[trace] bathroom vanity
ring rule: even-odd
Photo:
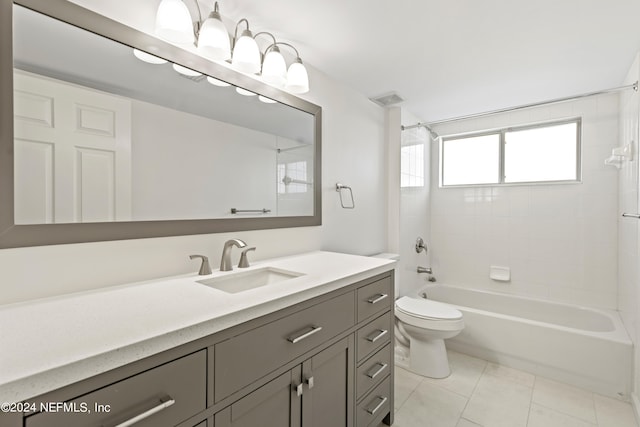
[[[247,269],[202,276],[191,275],[0,307],[0,322],[10,330],[3,334],[0,381],[0,401],[11,402],[14,408],[4,408],[0,416],[2,426],[155,426],[205,427],[250,426],[375,426],[393,421],[393,261],[325,252],[312,253],[260,262]],[[254,283],[253,288],[234,293],[215,288],[220,283],[246,282],[264,276],[265,270],[280,274],[285,278]]]

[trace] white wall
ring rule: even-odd
[[[583,180],[582,184],[505,186],[438,189],[438,147],[434,143],[432,159],[432,174],[431,227],[433,239],[433,267],[439,282],[508,292],[597,307],[617,308],[617,173],[615,168],[602,164],[618,143],[618,94],[613,94],[441,125],[434,128],[441,135],[459,133],[580,116],[582,117],[582,164]],[[490,265],[511,267],[511,283],[494,282],[488,278]]]
[[[398,282],[400,294],[405,295],[414,294],[418,288],[427,283],[428,275],[417,273],[417,266],[431,267],[431,260],[432,242],[430,226],[430,191],[431,179],[430,175],[431,161],[431,140],[425,128],[413,128],[401,132],[401,145],[424,144],[424,166],[425,176],[424,187],[407,187],[399,188],[400,196],[400,223],[399,227],[400,245],[399,249],[400,259],[398,264],[399,278]],[[403,126],[409,126],[421,121],[414,115],[403,109],[401,113],[401,121]],[[416,253],[415,246],[417,237],[422,237],[429,249],[427,253]],[[438,271],[434,271],[434,276],[438,277]]]
[[[640,304],[640,221],[632,218],[623,218],[619,215],[618,220],[618,308],[626,328],[634,344],[634,355],[635,377],[633,383],[633,392],[637,410],[637,396],[640,391],[640,352],[637,348],[640,338],[640,332],[638,312]],[[632,143],[634,148],[634,160],[623,162],[618,175],[619,189],[618,213],[636,213],[640,212],[638,193],[639,187],[638,148],[640,113],[640,95],[636,92],[626,92],[620,96],[620,133],[619,146]],[[630,84],[640,79],[640,55],[638,55],[629,71],[624,84]]]
[[[197,253],[208,255],[215,267],[218,263],[224,241],[231,237],[237,237],[258,248],[251,259],[262,259],[320,249],[366,254],[386,251],[386,224],[384,110],[357,93],[306,64],[309,72],[312,89],[304,98],[323,107],[323,181],[322,185],[323,207],[323,226],[311,227],[120,241],[0,250],[0,303],[14,302],[171,275],[197,271],[196,262],[188,259],[188,254]],[[149,30],[153,22],[156,4],[149,2],[75,0],[79,4],[143,30]],[[337,180],[353,187],[357,209],[349,210],[341,209],[335,187]],[[238,261],[238,253],[234,253],[234,262]]]
[[[133,100],[132,105],[132,220],[192,219],[230,217],[230,208],[247,209],[268,209],[277,213],[276,192],[276,174],[277,136],[144,102]]]

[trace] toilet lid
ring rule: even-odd
[[[422,298],[414,298],[405,296],[398,299],[395,304],[396,308],[408,315],[424,319],[441,320],[456,320],[462,318],[462,312],[447,304]]]

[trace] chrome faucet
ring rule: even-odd
[[[432,269],[429,267],[424,267],[418,266],[417,269],[417,273],[421,273],[432,274]]]
[[[239,239],[230,239],[224,243],[223,251],[220,266],[220,271],[229,271],[233,270],[231,259],[231,252],[233,245],[239,248],[243,248],[247,246],[245,242]]]

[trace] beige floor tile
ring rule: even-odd
[[[527,427],[596,427],[596,425],[560,412],[554,410],[534,403],[531,407]]]
[[[427,382],[422,382],[413,392],[395,415],[394,427],[455,427],[458,423],[460,416],[467,402],[466,398],[450,391]]]
[[[616,399],[596,394],[594,394],[594,398],[597,421],[599,427],[638,427],[632,407],[630,403],[620,401]]]
[[[595,411],[593,393],[570,385],[539,377],[537,377],[533,392],[533,402],[571,416],[584,420],[593,424],[597,423]]]
[[[420,376],[403,369],[396,366],[395,369],[394,394],[395,395],[394,402],[394,408],[397,410],[403,405],[409,396],[422,381],[424,378]]]
[[[424,380],[449,390],[467,397],[470,397],[480,377],[485,369],[487,362],[481,359],[455,352],[448,352],[448,356],[451,370],[451,375],[443,379],[434,379],[428,378]]]
[[[463,417],[484,427],[526,427],[532,392],[532,388],[499,376],[483,375],[480,379],[463,413]]]
[[[535,375],[516,369],[500,365],[493,363],[488,363],[486,368],[484,372],[485,375],[490,375],[499,377],[510,380],[529,387],[533,387],[535,380]]]

